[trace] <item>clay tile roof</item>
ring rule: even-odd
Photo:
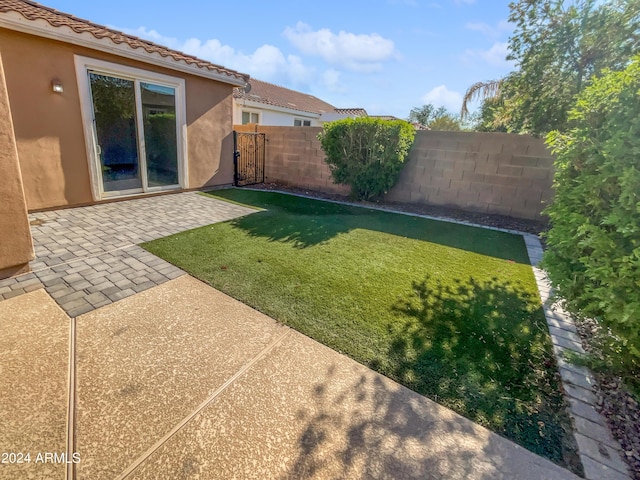
[[[391,115],[370,115],[371,118],[379,119],[384,120],[400,120],[399,118]]]
[[[150,54],[155,53],[175,61],[197,66],[198,68],[231,77],[238,80],[248,81],[249,76],[192,56],[116,30],[64,13],[29,0],[0,0],[0,13],[11,12],[17,12],[30,21],[44,20],[54,27],[67,27],[79,34],[89,33],[97,39],[107,38],[116,44],[126,44],[135,50],[141,48]]]
[[[243,99],[260,103],[306,112],[318,114],[335,111],[335,107],[311,95],[254,79],[251,79],[251,91],[247,93],[236,87],[233,94],[234,98]]]
[[[335,111],[337,113],[343,114],[351,116],[362,117],[367,117],[368,115],[365,109],[361,108],[336,108]]]

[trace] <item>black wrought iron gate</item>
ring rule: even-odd
[[[265,152],[265,133],[243,132],[234,132],[234,185],[238,186],[242,186],[260,183],[264,182]]]

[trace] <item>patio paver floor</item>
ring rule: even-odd
[[[11,298],[43,287],[72,318],[183,275],[183,271],[142,249],[137,244],[198,227],[231,219],[254,212],[254,210],[207,197],[194,192],[189,192],[82,207],[34,213],[30,214],[31,228],[36,257],[30,264],[32,272],[0,281],[0,300]]]

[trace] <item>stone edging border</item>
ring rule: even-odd
[[[587,368],[571,364],[564,357],[565,352],[585,353],[578,336],[574,321],[569,314],[558,305],[551,303],[552,291],[546,273],[537,266],[542,259],[543,251],[540,240],[534,235],[524,233],[523,236],[541,298],[554,352],[570,414],[574,425],[574,433],[586,480],[630,480],[627,466],[622,458],[620,445],[612,436],[606,420],[595,408],[597,401],[594,390],[596,382],[592,374]]]
[[[313,196],[277,190],[265,190],[270,192],[283,194],[374,210],[411,216],[488,229],[519,235],[523,237],[536,281],[553,346],[554,353],[573,425],[579,455],[587,480],[631,480],[627,465],[622,458],[620,445],[612,436],[606,420],[596,409],[597,398],[594,392],[595,379],[589,369],[569,363],[564,357],[564,351],[584,353],[574,322],[570,315],[557,304],[551,304],[552,290],[546,274],[538,265],[542,259],[543,251],[542,244],[536,235],[520,231],[487,226],[449,218],[403,212],[397,210],[334,200],[318,198]],[[260,189],[243,186],[242,190],[265,191]]]

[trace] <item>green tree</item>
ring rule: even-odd
[[[551,220],[544,260],[552,284],[571,311],[595,318],[613,335],[606,337],[605,349],[613,366],[623,367],[628,379],[634,379],[640,392],[640,55],[622,72],[608,71],[583,91],[569,115],[572,128],[565,133],[554,131],[548,135],[547,142],[557,156],[554,182],[556,191],[554,202],[546,211]]]
[[[620,70],[626,66],[632,56],[640,51],[640,2],[625,0],[600,1],[596,0],[520,0],[511,3],[509,21],[515,24],[515,29],[509,41],[509,52],[507,59],[515,61],[517,69],[505,78],[473,85],[468,91],[463,102],[462,114],[466,112],[468,102],[476,98],[492,98],[496,107],[496,98],[500,98],[499,107],[492,109],[494,127],[512,132],[543,135],[552,130],[563,130],[567,128],[568,112],[573,105],[576,96],[588,85],[592,78],[604,69]]]
[[[433,104],[426,104],[420,107],[416,107],[411,110],[408,119],[409,123],[418,123],[427,127],[433,130],[449,130],[458,131],[462,129],[462,126],[460,117],[448,111],[445,107],[441,106],[436,108]]]
[[[462,126],[458,117],[449,113],[446,114],[435,119],[428,125],[431,130],[438,131],[458,131],[462,130]]]

